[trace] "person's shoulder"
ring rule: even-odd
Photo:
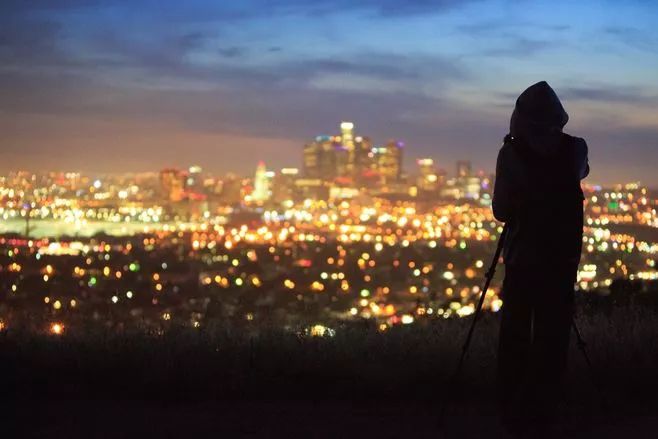
[[[504,139],[499,150],[499,155],[500,157],[509,156],[513,154],[514,154],[516,148],[513,140],[509,135],[504,138]]]
[[[525,165],[525,161],[521,152],[521,149],[517,141],[509,137],[506,137],[501,146],[498,154],[497,165],[497,169],[504,170],[509,175],[515,175],[520,173]]]
[[[582,152],[587,153],[588,149],[587,143],[584,138],[574,136],[564,133],[563,135],[565,140],[569,145],[577,150],[582,153]]]
[[[585,139],[578,137],[565,134],[565,138],[568,142],[568,152],[567,154],[572,156],[576,166],[579,177],[581,179],[585,178],[589,173],[588,147]]]

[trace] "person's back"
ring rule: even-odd
[[[568,117],[555,93],[545,81],[529,87],[517,100],[508,134],[498,155],[493,203],[494,216],[507,224],[508,232],[504,245],[505,279],[502,292],[503,302],[499,352],[499,378],[503,415],[506,422],[525,419],[520,407],[525,409],[525,416],[548,419],[553,415],[560,381],[565,366],[572,312],[573,290],[582,242],[583,212],[583,195],[579,181],[588,174],[587,146],[584,140],[562,133]]]
[[[539,82],[522,93],[517,101],[510,125],[510,133],[506,138],[498,156],[493,204],[495,218],[508,223],[508,238],[505,244],[504,257],[506,265],[538,267],[548,264],[579,263],[582,234],[582,207],[583,195],[579,181],[586,176],[589,170],[587,162],[587,146],[584,140],[562,133],[562,127],[568,122],[568,117],[556,95],[546,82]]]

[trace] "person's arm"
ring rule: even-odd
[[[515,215],[518,198],[515,195],[515,189],[509,171],[510,160],[509,153],[509,146],[504,145],[500,150],[497,159],[493,198],[492,202],[493,212],[496,219],[502,222],[507,222]]]

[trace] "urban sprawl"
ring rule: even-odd
[[[206,328],[217,324],[284,328],[319,336],[331,335],[339,325],[364,322],[384,331],[395,325],[413,324],[424,320],[465,316],[473,313],[483,277],[503,225],[494,220],[491,209],[493,175],[473,172],[469,161],[458,161],[452,174],[436,167],[433,159],[419,159],[408,174],[403,168],[404,144],[396,139],[376,147],[368,137],[356,135],[352,122],[341,122],[339,134],[317,137],[303,147],[302,167],[272,171],[259,162],[253,177],[213,176],[198,166],[149,173],[90,176],[75,172],[32,173],[23,171],[0,176],[0,331],[15,326],[56,335],[96,325],[115,331],[144,330],[159,333],[173,327]],[[657,194],[635,182],[611,187],[584,185],[586,218],[582,260],[578,275],[578,293],[605,292],[617,278],[647,282],[658,279],[656,264],[658,238]],[[502,306],[498,282],[486,293],[485,308],[495,312]],[[550,230],[537,230],[537,246],[552,238]]]

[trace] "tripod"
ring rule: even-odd
[[[498,241],[497,247],[489,268],[486,273],[485,280],[475,312],[465,340],[461,350],[461,354],[456,368],[449,382],[450,387],[454,389],[461,373],[464,362],[474,331],[479,316],[482,310],[487,291],[494,276],[498,261],[502,251],[505,238],[507,236],[509,225],[505,224]],[[574,317],[572,317],[571,325],[576,336],[577,345],[582,353],[588,368],[591,380],[605,406],[606,400],[597,379],[589,356],[586,348],[586,344],[582,337],[577,325]],[[439,422],[443,421],[446,405],[445,402],[439,414]]]

